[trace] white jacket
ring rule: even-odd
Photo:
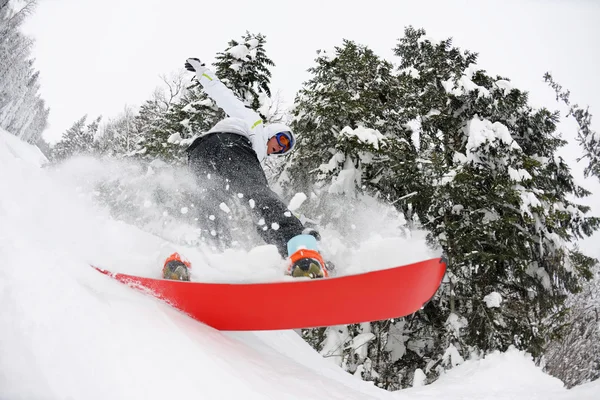
[[[267,157],[267,143],[270,138],[281,132],[292,132],[289,126],[282,124],[276,123],[264,125],[259,114],[253,110],[244,106],[231,90],[225,86],[211,70],[196,63],[192,64],[196,71],[197,78],[210,98],[212,98],[219,107],[222,108],[229,117],[224,119],[211,128],[207,133],[216,132],[223,132],[239,134],[249,138],[252,144],[253,149],[256,153],[258,158],[261,162]]]

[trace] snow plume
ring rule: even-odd
[[[428,247],[425,240],[426,232],[408,229],[403,215],[392,206],[376,198],[365,194],[357,194],[354,198],[344,195],[326,193],[314,193],[305,200],[300,207],[295,208],[295,214],[300,214],[312,223],[322,236],[320,246],[325,258],[337,265],[336,272],[342,274],[365,272],[371,270],[388,268],[439,256],[439,254]],[[377,254],[377,263],[373,262],[373,254]],[[305,197],[299,193],[300,198]]]
[[[301,206],[307,198],[306,194],[302,193],[297,193],[290,201],[288,205],[288,209],[292,211],[292,212],[295,211],[301,207]]]
[[[113,218],[128,223],[173,243],[185,246],[197,246],[218,233],[211,229],[204,229],[204,222],[198,220],[202,202],[199,196],[197,183],[187,170],[174,167],[156,161],[148,165],[129,160],[101,160],[90,157],[77,157],[51,168],[50,174],[67,185],[72,193],[91,201],[106,209]],[[392,267],[438,256],[427,247],[424,240],[425,232],[408,232],[403,216],[392,207],[370,196],[360,195],[353,199],[343,195],[324,194],[323,202],[318,203],[316,197],[298,193],[289,203],[292,210],[309,226],[315,226],[323,238],[320,245],[327,259],[337,265],[336,273],[340,275]],[[245,210],[233,199],[227,203],[219,202],[214,210],[233,226],[232,233],[237,244],[233,248],[250,249],[256,246],[265,247],[263,256],[267,263],[275,267],[283,263],[273,245],[264,245]],[[254,261],[245,260],[242,252],[233,254],[228,250],[221,258],[229,260],[233,270]],[[265,274],[259,276],[274,279],[276,270],[266,269]],[[207,176],[201,187],[209,187],[214,181],[214,177]],[[249,199],[243,194],[238,194],[237,201],[253,203],[253,199]],[[373,254],[378,254],[378,263],[373,263]],[[276,225],[265,229],[279,229]],[[212,254],[220,254],[213,249]]]
[[[212,228],[200,216],[203,203],[198,183],[186,168],[173,167],[157,159],[149,164],[129,160],[101,160],[91,157],[77,157],[53,167],[50,174],[68,183],[74,192],[108,209],[113,218],[134,225],[143,230],[175,243],[191,246],[195,246],[204,241]],[[221,212],[225,220],[230,219],[231,209],[235,208],[235,204],[226,204],[219,201],[214,208],[217,212]],[[214,184],[214,180],[207,176],[203,181],[202,187],[207,188]],[[250,241],[255,239],[254,231],[250,231]],[[235,238],[245,242],[245,237]]]

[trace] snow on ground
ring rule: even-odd
[[[0,133],[0,399],[154,399],[199,397],[214,399],[435,399],[599,399],[600,387],[597,381],[568,391],[557,380],[542,373],[526,355],[515,350],[491,355],[481,361],[467,361],[433,384],[392,393],[381,390],[347,373],[315,352],[293,331],[257,332],[220,332],[196,322],[155,299],[132,290],[89,268],[89,263],[154,276],[159,274],[161,253],[178,247],[158,237],[112,218],[106,210],[94,204],[79,181],[75,182],[70,175],[40,167],[43,160],[37,148],[19,142],[4,132]],[[247,251],[238,250],[233,254],[207,254],[189,247],[183,254],[193,259],[196,278],[210,275],[214,279],[241,275],[262,266],[252,264],[274,255],[268,245]],[[400,242],[399,238],[373,237],[361,250],[372,257],[376,249],[377,263],[393,262],[388,255]],[[279,261],[273,258],[271,272],[262,276],[275,276]],[[228,264],[233,261],[243,266],[234,267]]]
[[[0,128],[0,146],[4,147],[3,152],[8,154],[4,157],[0,158],[0,165],[7,171],[9,165],[15,162],[20,163],[26,163],[29,165],[40,167],[49,161],[47,159],[43,154],[36,146],[32,146],[13,135],[10,134]]]
[[[492,400],[507,399],[528,399],[532,400],[561,399],[598,399],[600,386],[596,386],[596,391],[581,386],[570,391],[564,389],[561,380],[547,375],[534,365],[530,357],[525,353],[513,348],[504,353],[496,352],[487,356],[482,360],[466,362],[459,367],[451,370],[432,385],[415,388],[406,389],[401,392],[411,399],[421,399],[442,398],[446,400],[461,399],[488,399]]]

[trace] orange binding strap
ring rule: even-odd
[[[183,263],[186,267],[191,269],[191,262],[186,260],[183,260],[179,254],[179,253],[176,252],[172,254],[165,260],[163,267],[163,270],[169,262],[174,261],[178,261]]]
[[[288,272],[290,272],[292,265],[297,261],[304,258],[311,258],[317,260],[321,265],[323,271],[324,277],[329,277],[328,272],[325,266],[325,263],[321,255],[318,251],[309,249],[301,249],[298,250],[290,256],[290,263],[288,268]]]

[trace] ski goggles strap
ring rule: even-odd
[[[293,148],[294,144],[294,140],[293,136],[290,131],[286,131],[284,132],[280,132],[275,135],[277,142],[282,149],[281,150],[276,153],[278,154],[284,154],[288,152]]]

